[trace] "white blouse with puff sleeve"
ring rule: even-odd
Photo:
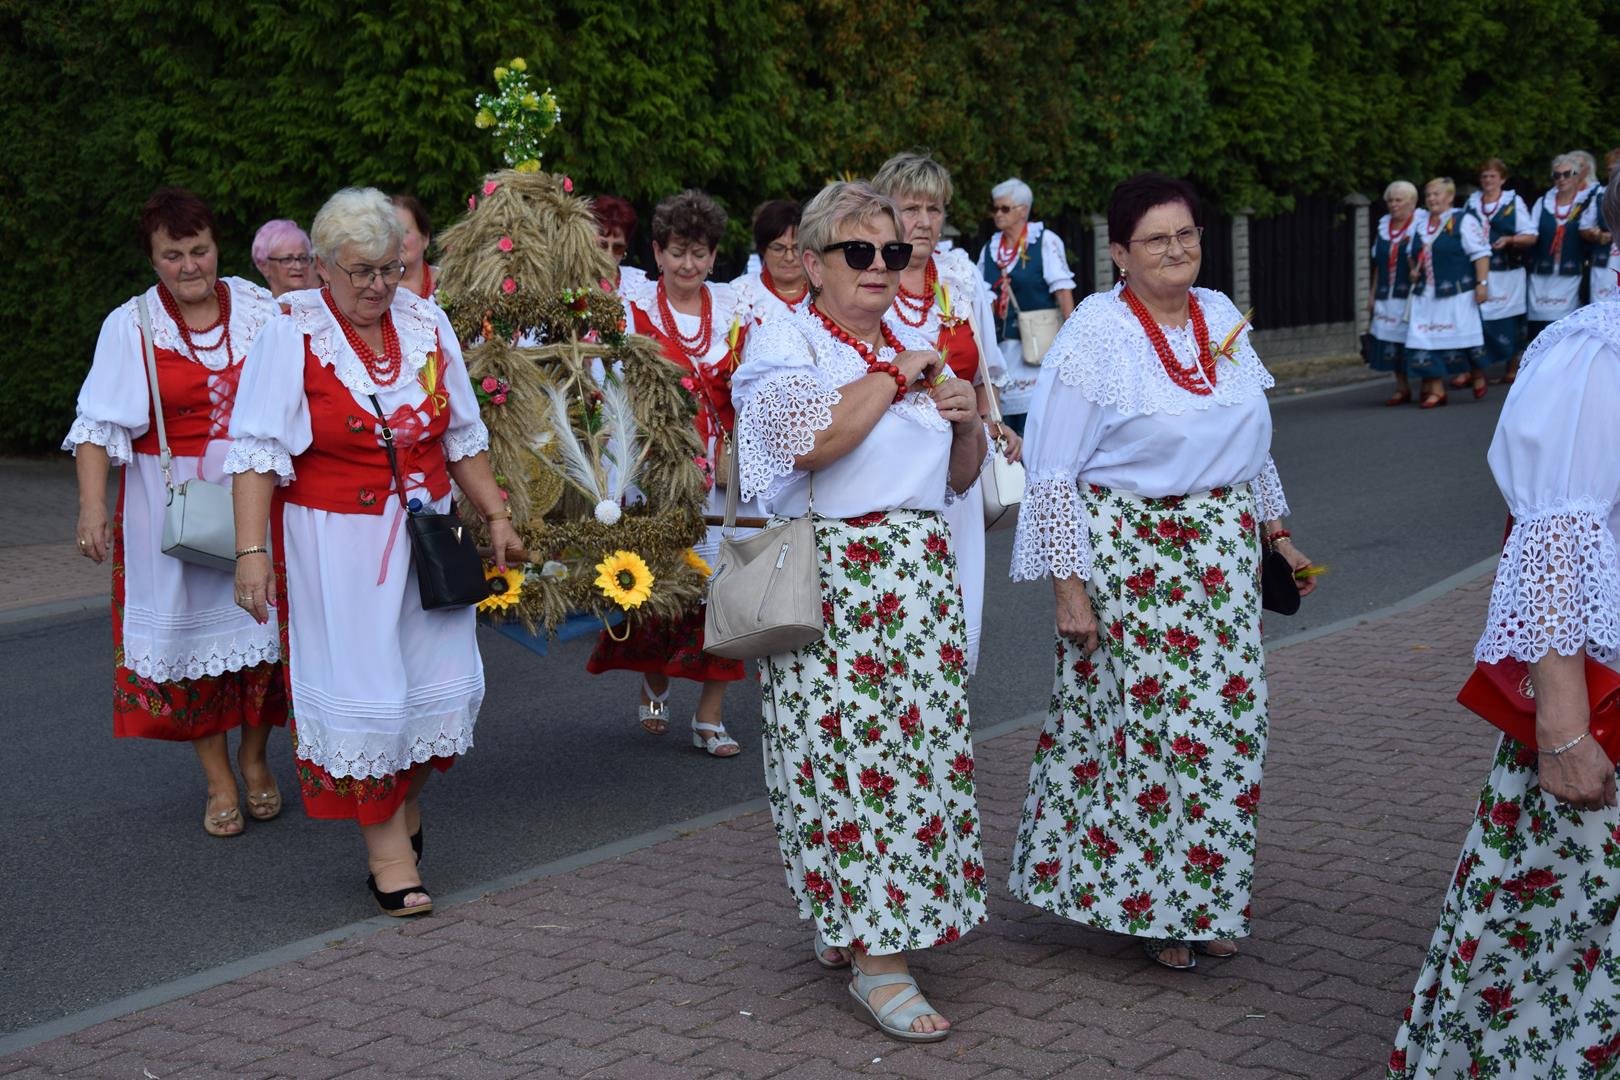
[[[1084,519],[1079,485],[1098,485],[1155,499],[1245,483],[1252,484],[1261,520],[1286,516],[1289,511],[1270,451],[1272,427],[1265,391],[1274,384],[1243,331],[1231,359],[1220,359],[1213,394],[1196,396],[1173,383],[1136,318],[1116,289],[1087,297],[1066,322],[1045,359],[1029,418],[1024,454],[1028,478],[1014,543],[1011,576],[1018,581],[1045,577],[1089,579],[1092,568],[1091,541]],[[1203,311],[1212,345],[1221,342],[1241,319],[1226,295],[1202,288],[1193,290]],[[1197,369],[1195,339],[1190,324],[1163,332],[1180,365]]]
[[[816,433],[832,426],[832,408],[841,401],[840,388],[869,374],[857,351],[834,338],[815,315],[803,310],[770,319],[752,331],[745,348],[745,360],[732,377],[742,498],[756,498],[764,513],[796,517],[808,511],[811,473],[797,467],[796,458],[814,450]],[[815,473],[814,500],[818,516],[841,519],[889,509],[944,510],[947,496],[947,474],[953,431],[926,394],[915,390],[902,401],[891,405],[865,439],[845,456]],[[886,346],[877,351],[881,361],[893,362],[895,351]]]
[[[1509,657],[1533,663],[1551,652],[1571,656],[1583,651],[1606,663],[1620,655],[1620,567],[1615,540],[1620,528],[1620,426],[1615,419],[1620,407],[1620,301],[1587,306],[1546,330],[1527,351],[1500,418],[1488,456],[1489,465],[1515,519],[1496,573],[1485,630],[1476,647],[1476,659],[1490,663]]]

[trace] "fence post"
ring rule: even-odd
[[[1345,202],[1350,207],[1353,218],[1353,284],[1354,306],[1351,318],[1355,324],[1357,336],[1367,331],[1369,323],[1368,313],[1370,293],[1371,251],[1370,199],[1362,193],[1354,193],[1346,197]]]
[[[1093,239],[1093,273],[1094,291],[1101,292],[1110,290],[1115,282],[1115,267],[1109,252],[1109,236],[1106,216],[1092,213],[1089,218]]]
[[[1230,240],[1233,271],[1233,302],[1240,312],[1247,311],[1251,306],[1250,239],[1250,218],[1254,209],[1246,207],[1236,212],[1233,217]]]

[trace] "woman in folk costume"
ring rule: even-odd
[[[661,276],[633,308],[634,331],[659,339],[666,356],[687,371],[683,381],[697,405],[696,425],[706,448],[704,468],[712,473],[707,512],[716,516],[724,510],[724,452],[734,421],[728,387],[752,321],[729,286],[707,283],[727,220],[724,212],[708,195],[690,190],[659,202],[653,217],[654,252]],[[637,616],[623,640],[605,630],[586,667],[593,675],[612,670],[631,670],[643,674],[638,720],[649,733],[663,735],[667,729],[666,704],[672,677],[696,681],[703,687],[690,725],[693,745],[720,759],[735,756],[741,747],[726,731],[722,713],[726,686],[745,677],[743,661],[715,657],[703,651],[703,610],[700,605],[676,622]],[[718,548],[721,529],[714,525],[696,552],[711,565]],[[759,517],[758,507],[746,502],[739,507],[739,517]]]
[[[925,998],[908,970],[908,953],[954,942],[985,919],[985,889],[965,681],[965,635],[943,510],[948,499],[971,489],[988,448],[970,384],[952,377],[933,350],[912,348],[883,321],[910,257],[893,204],[863,181],[831,183],[806,206],[798,240],[814,297],[806,310],[768,320],[750,337],[748,359],[736,372],[737,440],[743,494],[783,518],[813,514],[825,632],[815,643],[761,661],[764,754],[769,799],[784,869],[801,918],[814,921],[817,962],[828,968],[856,967],[849,989],[857,1014],[897,1041],[930,1042],[946,1038],[950,1023]]]
[[[592,211],[598,225],[598,244],[608,252],[616,266],[615,290],[624,303],[627,329],[633,320],[632,306],[641,301],[652,291],[653,285],[644,271],[633,265],[624,264],[624,260],[638,223],[638,216],[634,208],[627,200],[615,195],[600,195],[592,198]]]
[[[1583,308],[1545,330],[1529,348],[1500,418],[1487,460],[1514,518],[1498,566],[1485,626],[1474,656],[1487,664],[1513,659],[1527,664],[1535,708],[1535,748],[1502,736],[1387,1067],[1390,1080],[1462,1080],[1477,1077],[1613,1077],[1620,1068],[1620,941],[1614,930],[1620,903],[1620,827],[1615,765],[1592,732],[1586,672],[1620,656],[1620,469],[1620,301]],[[1605,209],[1611,220],[1620,219],[1620,195],[1611,184]]]
[[[798,257],[797,229],[801,214],[800,204],[791,200],[778,199],[763,203],[754,211],[753,224],[755,251],[759,264],[731,282],[739,297],[739,301],[751,314],[756,325],[770,317],[799,310],[808,300],[808,283]]]
[[[1310,566],[1281,524],[1289,512],[1270,452],[1272,428],[1265,390],[1274,383],[1242,332],[1243,320],[1224,294],[1191,287],[1200,267],[1200,207],[1189,183],[1146,173],[1116,186],[1108,209],[1110,251],[1126,277],[1121,287],[1086,298],[1054,343],[1033,411],[1024,454],[1030,478],[1014,544],[1012,576],[1019,581],[1051,576],[1057,601],[1056,682],[1048,718],[1039,739],[1012,859],[1011,890],[1028,902],[1097,928],[1138,936],[1151,959],[1178,970],[1196,967],[1195,951],[1224,958],[1249,931],[1257,815],[1267,734],[1267,697],[1260,631],[1259,563],[1263,545],[1281,553],[1298,574]]]
[[[1519,254],[1536,243],[1537,228],[1523,199],[1504,185],[1509,172],[1501,158],[1490,158],[1484,162],[1478,173],[1480,189],[1469,196],[1466,208],[1487,225],[1490,254],[1487,295],[1480,305],[1484,350],[1479,367],[1487,369],[1499,362],[1514,370],[1525,341],[1527,275]],[[1466,376],[1458,376],[1450,385],[1458,390],[1472,381]]]
[[[246,364],[226,469],[234,474],[238,544],[272,531],[272,552],[239,556],[236,579],[241,603],[261,622],[278,607],[294,716],[295,753],[305,809],[311,817],[357,821],[368,851],[368,886],[381,910],[393,916],[425,915],[433,906],[418,869],[423,837],[419,796],[432,770],[446,770],[470,745],[485,686],[472,606],[424,610],[414,570],[405,506],[445,514],[451,504],[451,480],[486,519],[497,564],[518,556],[522,549],[488,462],[488,438],[449,318],[435,303],[401,287],[403,225],[380,190],[349,188],[336,193],[317,214],[310,231],[323,288],[288,294],[291,311],[261,334]],[[384,444],[391,435],[397,470]]]
[[[1407,180],[1396,180],[1387,185],[1383,196],[1388,212],[1379,222],[1371,253],[1371,295],[1369,301],[1369,329],[1366,361],[1373,370],[1393,372],[1397,392],[1385,401],[1386,406],[1398,406],[1412,402],[1405,351],[1409,306],[1412,285],[1408,257],[1414,231],[1421,226],[1428,213],[1417,207],[1417,188]]]
[[[1484,397],[1488,389],[1482,360],[1484,339],[1479,307],[1488,292],[1490,247],[1485,227],[1479,216],[1454,207],[1455,185],[1449,177],[1432,179],[1425,187],[1428,216],[1415,232],[1411,247],[1413,288],[1406,344],[1406,360],[1409,376],[1420,379],[1421,408],[1430,409],[1447,404],[1445,377],[1449,374],[1466,376],[1471,382],[1475,399]]]
[[[279,312],[272,295],[242,278],[219,278],[213,215],[200,199],[183,189],[162,188],[147,201],[140,214],[140,235],[159,282],[106,317],[64,446],[75,453],[80,497],[77,543],[80,553],[98,563],[113,557],[114,735],[191,742],[208,783],[203,828],[212,837],[233,837],[244,828],[225,732],[242,727],[237,760],[246,786],[249,815],[267,821],[281,812],[282,799],[265,757],[270,728],[287,720],[275,623],[260,626],[237,606],[230,573],[171,558],[161,550],[170,487],[197,478],[214,483],[228,482],[221,469],[245,354]],[[145,352],[150,339],[171,463],[164,465]],[[107,520],[106,489],[109,467],[123,465],[115,519]]]
[[[1040,367],[1025,362],[1018,324],[1018,313],[1056,309],[1065,320],[1074,309],[1076,284],[1061,237],[1040,222],[1029,221],[1034,196],[1028,184],[1014,177],[992,188],[992,217],[997,230],[979,254],[978,269],[992,290],[997,342],[1003,354],[1007,375],[1000,392],[1003,414],[1012,430],[1022,435],[1025,417],[1038,381]]]
[[[401,245],[401,260],[405,267],[405,273],[400,285],[421,297],[434,300],[437,290],[436,269],[426,261],[432,240],[431,221],[425,206],[414,194],[398,193],[390,197],[404,230],[404,238]]]
[[[1528,337],[1532,341],[1546,326],[1579,308],[1582,280],[1585,275],[1589,244],[1581,236],[1580,222],[1594,200],[1596,185],[1582,185],[1583,167],[1579,153],[1570,152],[1553,159],[1552,174],[1554,185],[1531,207],[1530,214],[1536,225],[1539,237],[1528,255]]]
[[[1604,174],[1608,182],[1598,187],[1582,218],[1582,235],[1590,249],[1589,296],[1592,303],[1604,302],[1620,296],[1620,278],[1616,272],[1620,265],[1612,259],[1613,231],[1605,210],[1606,192],[1613,182],[1613,175],[1620,164],[1620,147],[1609,151],[1604,160]]]
[[[941,355],[955,376],[975,386],[979,412],[986,419],[988,436],[1015,462],[1021,455],[1022,439],[1014,432],[990,420],[990,396],[998,391],[981,376],[980,345],[992,350],[985,358],[992,382],[1006,375],[1000,351],[994,349],[990,296],[976,267],[959,251],[944,253],[937,249],[953,187],[948,170],[925,154],[903,153],[888,159],[871,181],[875,189],[895,202],[905,233],[903,239],[912,245],[911,261],[901,275],[899,290],[883,320],[900,335],[920,337]],[[967,663],[969,675],[976,671],[984,601],[985,531],[981,498],[977,486],[961,498],[949,501],[943,513],[950,528],[959,586],[962,590],[967,633]]]

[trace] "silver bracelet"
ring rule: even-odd
[[[1561,755],[1578,745],[1590,735],[1589,729],[1563,745],[1553,748],[1539,748],[1537,752],[1554,756]]]

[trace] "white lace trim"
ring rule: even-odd
[[[1268,453],[1261,471],[1252,483],[1252,489],[1261,521],[1287,517],[1291,512],[1287,502],[1281,480],[1272,456]]]
[[[232,441],[223,463],[223,471],[228,474],[249,473],[262,473],[275,474],[283,483],[292,480],[295,474],[292,456],[280,441],[272,438],[245,436]]]
[[[231,296],[230,337],[235,356],[227,356],[222,348],[205,351],[206,346],[223,344],[223,329],[192,337],[199,347],[195,360],[211,371],[220,371],[243,359],[261,330],[280,314],[279,304],[266,289],[247,280],[235,277],[223,277]],[[164,308],[154,284],[145,293],[151,322],[154,347],[167,349],[191,357],[177,325]],[[132,297],[121,306],[139,338],[138,298]]]
[[[381,390],[371,378],[326,305],[318,288],[286,294],[282,299],[290,304],[290,314],[299,332],[309,338],[310,350],[319,362],[329,367],[344,386],[362,399]],[[403,356],[401,372],[388,387],[395,388],[408,380],[414,380],[427,361],[428,355],[438,348],[438,322],[441,311],[433,301],[418,297],[407,289],[397,289],[390,309]]]
[[[976,266],[958,248],[950,251],[935,253],[936,268],[941,282],[948,290],[953,311],[961,318],[971,318],[979,301],[984,284]],[[898,300],[885,314],[885,321],[903,337],[916,337],[927,341],[918,347],[932,348],[940,333],[940,311],[937,303],[931,303],[920,326],[911,326],[900,319],[896,310]],[[908,310],[907,317],[914,317],[914,313]]]
[[[1010,576],[1015,581],[1037,580],[1043,577],[1089,579],[1092,573],[1093,555],[1089,529],[1084,521],[1080,494],[1074,477],[1061,473],[1044,472],[1029,478],[1019,510],[1014,542]]]
[[[1588,304],[1543,330],[1525,350],[1520,366],[1521,373],[1527,370],[1527,366],[1571,334],[1579,332],[1589,333],[1601,339],[1611,348],[1620,353],[1620,297]]]
[[[188,652],[166,654],[149,643],[132,645],[126,635],[124,666],[142,677],[161,683],[217,676],[277,661],[281,654],[276,640],[241,643],[234,639],[205,643],[190,643]]]
[[[339,778],[374,779],[392,775],[433,758],[458,756],[472,747],[475,721],[484,693],[482,675],[473,675],[443,683],[412,688],[404,702],[377,703],[338,698],[294,680],[292,694],[298,716],[297,755]],[[334,731],[322,714],[339,719],[398,720],[398,732],[355,730],[347,726]]]
[[[490,446],[489,431],[481,420],[460,429],[447,430],[440,441],[448,461],[453,462],[489,450]]]
[[[1516,521],[1504,547],[1494,582],[1485,631],[1476,646],[1475,659],[1490,663],[1509,657],[1533,663],[1551,652],[1573,656],[1583,651],[1606,663],[1620,653],[1620,559],[1606,521],[1612,507],[1592,500],[1574,500]]]
[[[840,387],[869,374],[865,362],[854,348],[833,337],[818,317],[808,311],[806,306],[789,316],[766,325],[796,326],[807,339],[814,354],[816,366],[831,376],[835,384]],[[935,431],[950,431],[950,423],[940,416],[931,398],[915,389],[902,400],[889,406],[889,411],[903,418]],[[910,328],[905,328],[909,333],[896,336],[915,339],[901,342],[909,347],[932,348]],[[879,362],[892,363],[898,353],[886,344],[876,351]]]
[[[840,391],[831,388],[823,373],[805,369],[789,369],[769,376],[749,394],[748,403],[737,410],[735,431],[742,499],[773,499],[791,480],[798,469],[796,459],[815,450],[815,434],[832,426],[831,409],[842,400]]]
[[[1250,344],[1250,330],[1243,330],[1231,359],[1219,359],[1216,390],[1210,395],[1193,395],[1172,382],[1134,314],[1120,297],[1122,286],[1117,284],[1110,292],[1089,295],[1064,324],[1042,365],[1058,367],[1058,377],[1096,404],[1113,407],[1125,415],[1180,414],[1190,408],[1199,411],[1236,404],[1262,394],[1275,383]],[[1203,311],[1212,347],[1218,346],[1242,318],[1228,298],[1217,290],[1194,289]],[[1165,338],[1178,361],[1185,367],[1193,366],[1198,355],[1190,320],[1186,326],[1165,329]]]
[[[93,421],[79,413],[76,417],[60,449],[71,451],[77,456],[77,446],[88,443],[104,447],[112,465],[127,465],[132,459],[131,439],[128,429],[120,425],[105,421]]]

